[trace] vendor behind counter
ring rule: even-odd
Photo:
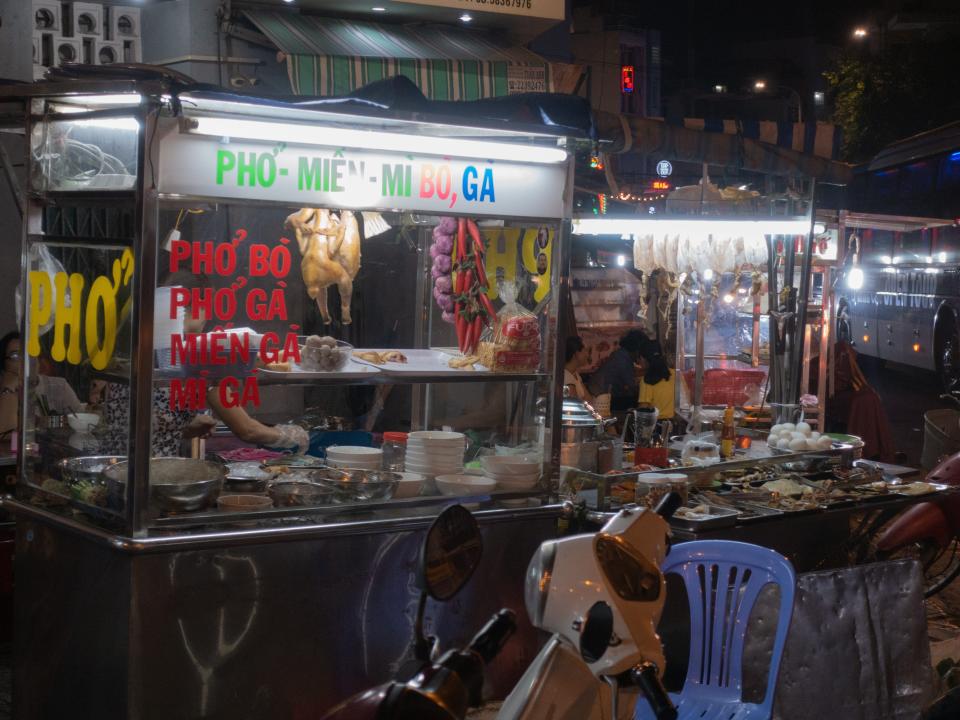
[[[675,414],[674,400],[675,384],[674,374],[667,364],[659,343],[638,330],[631,330],[622,337],[617,348],[590,377],[587,384],[589,391],[595,396],[609,391],[611,398],[611,411],[615,416],[637,406],[638,402],[651,405],[658,408],[660,418],[672,418]]]

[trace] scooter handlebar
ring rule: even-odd
[[[484,663],[488,663],[492,661],[515,631],[517,626],[516,621],[516,615],[512,610],[502,609],[491,618],[487,623],[476,635],[470,643],[470,649],[475,652],[482,658]]]
[[[677,720],[678,712],[660,679],[655,665],[647,662],[632,671],[632,678],[637,685],[648,702],[657,720]]]

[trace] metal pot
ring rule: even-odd
[[[593,441],[603,434],[604,420],[589,404],[575,397],[564,397],[561,416],[561,443],[580,443]]]

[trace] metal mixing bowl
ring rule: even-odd
[[[269,478],[264,478],[238,477],[228,475],[225,479],[225,488],[231,493],[263,493],[267,488]]]
[[[383,500],[392,498],[402,477],[395,472],[379,471],[345,468],[326,468],[310,473],[313,479],[335,489],[336,493],[335,502],[347,502],[377,500]]]
[[[272,483],[269,487],[268,493],[277,507],[306,507],[326,505],[331,504],[335,493],[334,489],[321,484],[304,480],[284,480]]]
[[[61,460],[58,464],[63,481],[70,485],[84,481],[102,485],[106,483],[102,474],[105,469],[126,460],[123,456],[85,456]]]
[[[150,501],[152,506],[163,512],[190,512],[204,509],[212,505],[220,493],[227,468],[220,464],[210,461],[186,458],[164,457],[150,459]],[[110,466],[103,471],[111,494],[124,498],[128,463],[124,461]]]

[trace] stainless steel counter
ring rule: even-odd
[[[19,718],[59,717],[160,718],[213,717],[274,718],[314,717],[356,691],[391,678],[407,654],[417,599],[413,573],[428,518],[230,531],[203,536],[184,534],[133,539],[91,529],[44,510],[7,499],[4,504],[17,514],[15,676],[15,700]],[[490,669],[487,688],[492,698],[505,696],[543,641],[524,615],[523,581],[527,563],[541,541],[556,534],[557,505],[538,508],[476,512],[483,533],[484,555],[475,577],[453,602],[428,605],[427,628],[447,646],[464,642],[495,611],[506,606],[518,612],[519,629]]]

